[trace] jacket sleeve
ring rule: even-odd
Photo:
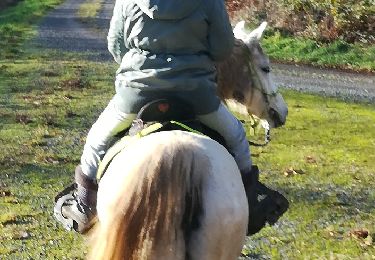
[[[224,0],[213,0],[207,1],[208,15],[208,20],[209,26],[208,33],[209,53],[211,57],[214,61],[221,61],[227,58],[232,52],[234,44],[234,38],[231,25],[229,19],[226,9],[225,5]]]
[[[110,22],[110,25],[107,37],[108,47],[109,52],[111,53],[117,63],[120,64],[123,56],[125,54],[124,33],[124,28],[123,5],[124,0],[116,0],[115,7],[114,5],[113,15]]]

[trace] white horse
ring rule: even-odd
[[[99,223],[95,234],[97,238],[91,254],[91,259],[164,259],[168,260],[191,259],[236,259],[240,254],[245,238],[248,220],[248,205],[239,170],[233,158],[224,147],[207,137],[183,131],[158,132],[145,137],[121,152],[111,163],[99,185],[97,208]]]
[[[231,56],[223,62],[217,65],[218,73],[218,95],[231,109],[244,114],[252,114],[267,121],[271,127],[278,127],[285,124],[288,112],[288,108],[282,96],[278,91],[278,86],[273,83],[269,59],[264,53],[259,42],[268,23],[264,22],[257,28],[249,33],[245,28],[245,23],[242,21],[237,24],[234,29],[234,34],[237,39]]]
[[[90,259],[208,259],[235,259],[240,255],[245,239],[249,216],[248,204],[240,173],[233,158],[224,147],[208,137],[188,132],[178,131],[154,133],[140,139],[123,150],[113,159],[99,185],[97,207],[99,221],[93,233],[93,243]],[[243,40],[237,42],[233,56],[227,61],[218,65],[219,75],[219,93],[223,100],[235,99],[237,103],[241,104],[246,110],[270,121],[270,125],[277,126],[285,123],[287,111],[286,104],[270,80],[268,59],[262,53],[258,42],[265,25],[263,25],[251,34],[246,34],[241,24],[235,30],[236,36]]]

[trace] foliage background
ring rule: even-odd
[[[227,1],[228,8],[233,16],[239,15],[254,23],[258,23],[263,20],[267,20],[271,26],[284,33],[299,36],[303,36],[312,39],[325,42],[330,42],[337,39],[341,39],[351,43],[355,42],[370,43],[375,43],[375,0],[271,0],[265,0],[261,1],[257,0],[236,0],[234,1]]]

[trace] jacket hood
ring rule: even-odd
[[[203,0],[137,0],[135,2],[144,13],[153,19],[168,20],[175,20],[184,18],[191,14],[194,10],[195,11],[202,1]]]

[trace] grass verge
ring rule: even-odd
[[[253,148],[253,155],[263,172],[262,180],[269,185],[282,191],[291,202],[290,210],[275,227],[268,227],[248,241],[249,255],[264,256],[273,259],[370,259],[375,257],[375,248],[373,242],[375,235],[374,209],[375,195],[373,190],[375,170],[375,156],[373,152],[375,145],[375,105],[348,103],[332,99],[289,91],[283,93],[289,106],[290,112],[286,126],[273,132],[273,140],[269,146],[264,148]],[[357,235],[362,231],[369,232],[366,236]]]
[[[78,17],[79,15],[81,21],[85,23],[91,24],[95,24],[95,18],[100,10],[101,10],[101,5],[103,1],[104,0],[95,0],[91,1],[85,2],[84,3],[80,5],[80,7],[78,11]]]
[[[296,37],[284,36],[278,32],[268,32],[262,42],[262,45],[271,59],[283,62],[288,62],[309,64],[321,67],[327,67],[365,72],[375,72],[375,45],[365,45],[360,43],[352,44],[347,43],[341,40],[337,40],[332,43],[318,43],[312,40]]]
[[[45,0],[41,1],[37,0],[25,0],[18,3],[16,6],[10,7],[0,12],[0,50],[1,48],[0,59],[11,59],[22,53],[23,51],[21,47],[24,42],[31,37],[32,37],[35,32],[33,26],[49,9],[64,1],[62,0]]]
[[[3,151],[0,156],[1,171],[0,178],[0,259],[83,259],[85,249],[82,237],[62,230],[56,223],[52,217],[53,199],[57,191],[72,180],[74,165],[78,164],[81,150],[87,130],[113,94],[113,75],[115,68],[110,64],[85,61],[76,55],[76,59],[63,60],[60,53],[44,52],[44,55],[32,54],[12,60],[0,61],[0,145]]]

